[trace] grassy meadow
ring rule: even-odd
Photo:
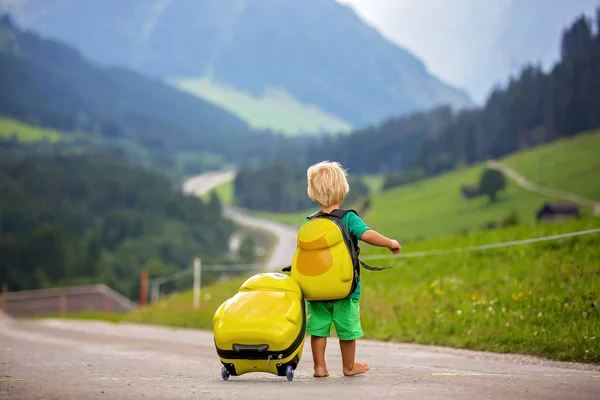
[[[269,129],[282,132],[290,135],[294,135],[300,132],[313,133],[321,131],[334,132],[347,132],[352,128],[348,123],[314,106],[303,104],[283,90],[269,90],[258,98],[246,93],[239,92],[233,88],[220,85],[206,78],[201,79],[195,78],[185,79],[174,79],[172,84],[183,90],[212,102],[234,113],[246,121],[250,126],[260,129]]]
[[[517,211],[520,222],[531,223],[535,221],[537,211],[547,200],[558,200],[525,190],[507,177],[507,189],[501,193],[498,202],[492,204],[484,197],[464,201],[459,191],[462,184],[476,184],[485,167],[479,165],[463,169],[387,191],[373,198],[373,207],[366,221],[374,228],[395,236],[402,240],[443,236],[464,231],[479,230],[488,222],[499,222],[513,210]],[[594,148],[600,148],[600,131],[593,134],[578,136],[512,155],[500,161],[512,167],[523,176],[533,182],[583,195],[587,194],[600,201],[599,185],[600,179],[600,158],[594,156]],[[591,208],[583,207],[581,211],[585,214],[591,214]]]
[[[462,185],[477,184],[486,164],[479,164],[385,191],[378,191],[371,195],[372,207],[365,215],[366,222],[373,228],[384,234],[404,241],[446,236],[471,231],[482,231],[487,223],[499,224],[509,214],[515,210],[521,223],[534,223],[537,212],[546,201],[557,200],[522,188],[508,177],[506,189],[499,194],[499,200],[492,204],[484,197],[467,200],[463,199],[460,190]],[[508,165],[532,182],[582,195],[600,201],[600,159],[595,155],[600,147],[600,131],[581,135],[517,153],[499,161]],[[282,222],[300,225],[301,217],[311,211],[305,211],[298,213],[284,214],[257,212],[251,214]],[[593,210],[584,206],[580,211],[585,215],[590,215]],[[377,180],[371,176],[371,185],[377,185]]]
[[[600,148],[600,131],[596,131],[583,133],[573,138],[562,139],[545,146],[534,149],[528,149],[506,159],[505,163],[536,184],[551,187],[555,189],[574,193],[600,202],[600,160],[597,153]]]
[[[201,197],[204,200],[208,200],[214,191],[219,196],[220,200],[223,205],[229,205],[233,204],[234,193],[233,192],[233,181],[227,181],[217,186],[213,189],[205,194]]]
[[[589,235],[511,247],[444,255],[371,261],[372,265],[392,265],[393,269],[379,272],[362,271],[363,293],[361,301],[362,324],[367,339],[439,345],[480,350],[538,355],[555,359],[600,362],[600,314],[597,306],[600,298],[600,232]],[[235,293],[249,273],[237,279],[203,288],[200,311],[192,310],[192,292],[174,295],[148,307],[124,316],[123,321],[205,329],[212,330],[212,316],[220,304]],[[436,249],[458,248],[600,227],[600,218],[592,217],[585,220],[507,228],[483,233],[428,240],[403,247],[405,253]],[[363,246],[363,254],[386,253],[381,250]]]
[[[34,142],[46,140],[50,142],[55,142],[61,139],[61,133],[55,130],[37,127],[30,125],[11,119],[0,117],[0,140],[6,140],[10,139],[14,136],[20,142]]]

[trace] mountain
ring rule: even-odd
[[[4,7],[11,12],[19,23],[75,46],[95,60],[105,64],[125,66],[144,73],[164,78],[209,78],[213,82],[259,97],[268,89],[279,88],[305,104],[314,105],[333,116],[356,126],[368,125],[392,116],[402,115],[444,104],[460,107],[472,104],[470,98],[463,92],[433,77],[417,57],[387,40],[376,30],[360,19],[351,8],[330,0],[127,0],[82,1],[78,0],[4,0]]]
[[[184,92],[178,90],[158,79],[150,79],[124,67],[109,67],[97,65],[85,59],[78,51],[52,39],[46,39],[33,32],[19,30],[8,17],[0,17],[0,114],[35,125],[47,127],[66,132],[83,132],[108,141],[125,140],[155,153],[158,157],[167,158],[182,152],[194,152],[221,156],[227,161],[237,162],[247,156],[249,146],[266,146],[276,140],[276,135],[263,132],[252,132],[244,121],[216,106]],[[245,146],[240,146],[240,142],[247,141],[248,135],[253,135],[253,140]]]

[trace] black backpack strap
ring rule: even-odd
[[[322,210],[319,210],[306,217],[309,220],[319,216],[326,215]]]
[[[391,267],[391,266],[378,267],[374,267],[369,265],[365,263],[361,260],[359,260],[360,263],[365,269],[373,271],[379,271],[392,268]]]
[[[331,215],[337,218],[342,219],[347,213],[352,212],[358,215],[358,214],[355,210],[351,209],[347,210],[338,209],[334,209],[329,215]]]

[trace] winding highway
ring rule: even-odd
[[[296,248],[296,242],[297,228],[287,225],[268,220],[256,218],[248,215],[238,208],[231,206],[224,206],[223,213],[225,217],[231,219],[239,224],[267,231],[277,238],[277,241],[269,259],[266,264],[268,270],[278,270],[290,263]],[[235,173],[228,171],[226,172],[214,172],[208,173],[191,178],[183,183],[183,193],[201,196],[208,192],[217,186],[234,178]]]

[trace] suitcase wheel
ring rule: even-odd
[[[221,371],[221,376],[224,381],[228,380],[229,376],[230,376],[229,372],[225,366],[222,366]]]
[[[292,381],[294,377],[294,371],[292,366],[290,365],[288,365],[286,369],[286,376],[288,380],[288,381]]]

